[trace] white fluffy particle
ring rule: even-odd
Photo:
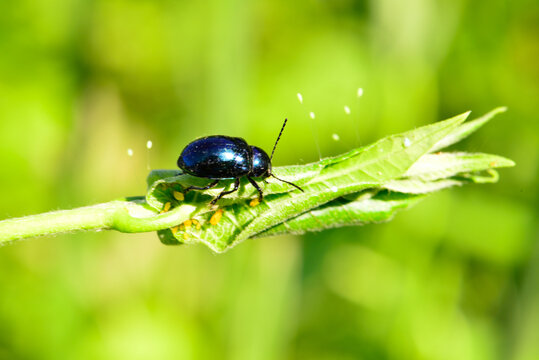
[[[309,116],[310,116],[311,119],[315,119],[315,113],[314,112],[310,112]]]
[[[132,155],[133,157],[133,150],[129,148],[128,150],[127,148],[127,155],[131,157]]]
[[[363,88],[358,88],[357,95],[359,97],[363,96]]]
[[[349,107],[348,106],[344,106],[344,110],[346,114],[350,114],[351,111]]]
[[[411,140],[408,138],[404,138],[404,142],[403,140],[404,147],[408,148],[407,147],[411,146]]]
[[[332,192],[337,192],[338,190],[339,189],[335,186],[332,186],[331,189]]]
[[[148,149],[151,149],[153,145],[152,141],[150,140],[148,140],[146,146]]]
[[[333,135],[332,133],[332,138],[334,141],[338,141],[340,140],[340,136],[338,134],[334,133]]]
[[[297,93],[297,97],[301,105],[303,102],[303,98],[301,93]]]

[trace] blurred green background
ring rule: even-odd
[[[510,109],[457,148],[499,154],[517,161],[516,168],[502,170],[499,184],[452,189],[435,195],[386,224],[333,230],[301,237],[286,236],[249,241],[224,254],[216,256],[203,246],[165,247],[154,234],[78,233],[31,240],[0,248],[0,359],[535,359],[539,359],[539,111],[539,2],[535,0],[372,0],[244,1],[134,0],[9,0],[0,2],[0,219],[108,201],[125,195],[143,195],[148,168],[173,168],[182,148],[196,137],[213,134],[237,135],[269,151],[285,116],[290,120],[274,159],[275,165],[311,162],[319,157],[337,154],[384,136],[472,110],[474,117],[503,104]],[[302,106],[295,97],[299,91],[305,98]],[[365,90],[362,98],[355,96],[359,87]],[[147,139],[155,144],[148,154]]]

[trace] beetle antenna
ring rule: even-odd
[[[270,158],[270,164],[273,157],[274,153],[274,152],[279,141],[283,132],[287,122],[287,118],[285,118],[284,122],[278,136],[273,148],[272,151]],[[272,173],[269,175],[280,181],[288,184],[293,186],[299,190],[303,192],[305,191],[302,188],[295,184],[291,182],[281,179],[277,177]]]
[[[282,134],[287,122],[287,118],[285,118],[284,122],[278,136],[273,148],[272,151],[270,158],[270,163],[273,157],[274,153],[274,152]]]
[[[281,179],[277,177],[272,173],[271,176],[280,181],[286,183],[295,187],[299,190],[303,192],[305,191],[302,188],[295,184],[291,182]]]

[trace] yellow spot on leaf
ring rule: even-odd
[[[173,195],[175,199],[179,201],[183,201],[185,198],[184,194],[180,192],[177,191],[173,191]]]
[[[252,207],[256,206],[260,203],[258,199],[259,198],[254,198],[256,199],[251,200],[249,204]]]
[[[212,216],[210,219],[210,224],[213,225],[217,225],[221,219],[222,217],[223,211],[222,209],[218,209]]]
[[[188,240],[189,238],[189,234],[185,232],[183,234],[183,238],[184,240]]]
[[[494,161],[489,164],[491,168],[492,167],[496,167],[497,166],[497,162]]]
[[[171,203],[169,202],[165,203],[165,204],[162,211],[160,212],[163,213],[167,212],[169,211],[171,207]]]
[[[191,226],[193,222],[193,221],[189,219],[185,221],[183,222],[185,223],[183,223],[186,229],[189,229]]]
[[[174,226],[176,227],[173,227],[172,226],[171,231],[174,236],[177,232],[179,228],[178,226]]]
[[[201,228],[201,224],[198,220],[194,219],[189,219],[191,220],[193,225],[195,225],[197,230],[200,230]]]

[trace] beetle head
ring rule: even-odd
[[[271,162],[269,157],[265,151],[255,146],[251,146],[253,157],[252,176],[257,177],[261,177],[265,178],[271,175]]]

